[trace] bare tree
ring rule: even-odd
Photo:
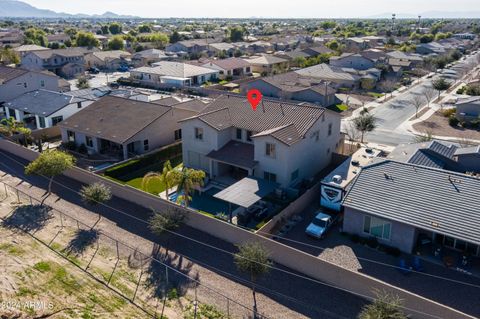
[[[419,95],[414,95],[414,96],[411,100],[412,104],[415,106],[416,110],[415,117],[418,118],[418,112],[420,108],[424,105],[424,101],[422,97]]]
[[[428,107],[430,107],[430,104],[433,99],[436,95],[436,90],[432,88],[429,87],[424,91],[424,95],[426,99]]]
[[[393,96],[393,92],[395,88],[396,82],[390,79],[387,79],[383,81],[380,86],[381,86],[382,90],[385,91],[385,101],[387,97],[387,93],[390,93],[390,96]]]

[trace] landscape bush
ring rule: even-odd
[[[449,118],[449,125],[453,127],[457,127],[459,123],[459,120],[454,116],[456,115],[451,115]]]
[[[442,111],[443,116],[447,117],[448,118],[455,114],[456,113],[456,109],[452,108],[448,109],[446,109]]]

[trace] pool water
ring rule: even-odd
[[[215,215],[221,213],[229,214],[229,203],[212,196],[222,190],[217,188],[213,187],[206,191],[201,193],[197,191],[190,195],[191,199],[189,206],[194,209],[199,210],[210,213]],[[179,194],[175,192],[169,196],[169,200],[176,202]],[[232,204],[231,209],[233,212],[239,206]]]

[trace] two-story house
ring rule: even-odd
[[[29,52],[22,57],[21,62],[22,67],[27,69],[36,71],[47,70],[66,78],[71,78],[83,73],[85,70],[85,63],[84,56],[85,52],[79,48],[69,48],[65,49],[49,50]]]
[[[339,114],[321,107],[305,103],[297,104],[264,99],[254,111],[245,97],[231,96],[219,96],[204,110],[197,115],[180,121],[182,130],[183,164],[188,167],[204,170],[211,179],[229,178],[237,180],[247,176],[251,176],[274,182],[285,188],[293,186],[302,180],[311,178],[330,163],[332,155],[342,143]]]

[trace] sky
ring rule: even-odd
[[[296,0],[292,1],[282,0],[146,0],[68,0],[61,1],[57,0],[21,0],[39,8],[53,10],[59,12],[95,14],[101,14],[106,11],[110,11],[120,14],[133,15],[152,18],[175,17],[222,17],[229,18],[262,17],[267,18],[271,17],[282,18],[331,18],[335,17],[342,18],[364,18],[386,13],[408,14],[417,15],[421,13],[431,11],[480,12],[480,0]]]

